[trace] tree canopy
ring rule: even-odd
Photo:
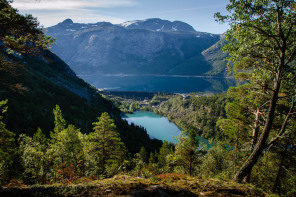
[[[37,54],[39,49],[47,49],[53,44],[55,40],[50,37],[45,35],[37,19],[31,15],[23,15],[19,14],[17,9],[11,7],[12,0],[1,0],[0,3],[0,50],[4,50],[9,53],[30,54]]]
[[[275,144],[278,139],[284,137],[287,132],[286,128],[290,123],[293,115],[296,98],[295,88],[296,82],[296,66],[295,62],[296,54],[296,30],[295,26],[296,16],[296,5],[295,1],[279,0],[230,0],[230,4],[226,8],[231,14],[226,16],[216,13],[217,20],[221,22],[229,22],[231,28],[227,33],[226,37],[229,42],[224,49],[230,54],[229,60],[229,68],[233,71],[238,79],[247,80],[247,83],[229,91],[238,92],[244,92],[241,96],[249,94],[250,104],[246,109],[254,109],[258,110],[260,124],[257,131],[258,138],[248,159],[238,172],[234,179],[238,181],[243,181],[250,173],[264,149]],[[254,115],[253,120],[255,126],[257,120]],[[282,120],[281,124],[275,124],[280,119]]]
[[[94,127],[93,128],[94,132],[90,133],[88,137],[89,145],[89,149],[88,153],[92,161],[90,162],[93,167],[95,174],[99,175],[100,174],[108,175],[112,175],[118,168],[123,161],[127,152],[125,146],[121,140],[119,134],[116,130],[116,126],[113,119],[111,119],[107,112],[103,112],[98,119],[99,121],[93,123]]]

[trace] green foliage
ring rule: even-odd
[[[134,102],[132,103],[131,103],[129,107],[129,111],[133,112],[134,110],[139,109],[139,104],[138,104]]]
[[[52,136],[51,142],[49,148],[48,153],[53,160],[55,166],[60,165],[58,164],[64,163],[67,165],[77,165],[79,161],[83,159],[82,152],[82,141],[81,143],[82,134],[79,129],[75,128],[75,126],[73,125],[68,125],[68,127],[64,129]]]
[[[54,117],[54,126],[55,124],[54,131],[56,133],[58,133],[65,129],[66,125],[66,123],[63,117],[62,118],[62,114],[59,106],[57,104],[56,107],[53,111]]]
[[[149,158],[149,165],[151,165],[157,163],[158,159],[158,154],[156,151],[155,153],[151,152]]]
[[[47,140],[48,140],[40,128],[38,128],[36,133],[33,136],[33,141],[39,143],[40,147],[41,145],[41,149],[44,153],[47,148],[48,143]]]
[[[207,153],[202,159],[202,163],[200,167],[200,172],[203,176],[210,177],[214,177],[222,173],[226,174],[225,173],[230,171],[229,167],[230,167],[228,158],[228,151],[224,143],[217,143],[214,147],[210,148]],[[230,178],[229,175],[226,177],[223,178]]]
[[[198,151],[197,150],[198,144],[199,144],[196,132],[192,130],[190,130],[188,135],[187,137],[185,133],[182,133],[182,135],[178,137],[177,138],[178,142],[175,147],[175,154],[176,158],[174,158],[177,166],[184,168],[187,173],[191,176],[194,172],[193,171],[194,166],[197,159],[196,159]]]
[[[92,127],[91,123],[95,121],[99,113],[106,112],[113,115],[121,137],[127,148],[133,154],[138,153],[142,145],[150,152],[158,149],[161,145],[161,141],[155,139],[151,140],[143,128],[136,126],[132,127],[120,117],[120,110],[109,101],[103,98],[98,92],[76,76],[64,62],[50,52],[46,51],[42,56],[34,57],[24,56],[24,59],[19,59],[12,56],[4,56],[11,62],[4,62],[5,66],[0,68],[0,97],[10,99],[8,105],[9,109],[4,118],[7,128],[17,134],[24,133],[29,136],[33,136],[39,126],[46,136],[50,137],[50,131],[54,131],[54,117],[51,110],[58,104],[63,110],[63,118],[70,124],[77,126],[84,133],[88,133],[92,131]]]
[[[0,175],[0,184],[6,182],[10,179],[13,174],[14,168],[15,163],[14,163],[17,152],[14,136],[15,136],[13,133],[6,129],[5,125],[2,121],[3,117],[2,114],[6,112],[7,108],[8,107],[4,105],[6,105],[8,101],[6,100],[2,100],[4,101],[0,101],[0,146]]]
[[[142,162],[147,163],[148,159],[147,156],[147,152],[145,148],[145,147],[142,146],[139,153],[139,158]]]
[[[247,120],[247,116],[245,113],[243,106],[242,107],[237,99],[232,102],[227,104],[225,108],[226,110],[227,119],[221,119],[217,121],[217,125],[220,129],[224,131],[225,135],[227,136],[229,145],[235,146],[234,147],[234,152],[235,157],[234,161],[234,165],[236,165],[239,159],[239,154],[241,147],[242,149],[242,144],[250,140],[249,131],[248,133],[249,126]],[[236,166],[233,167],[236,168]]]
[[[57,103],[62,108],[65,119],[70,124],[74,124],[87,134],[92,130],[91,123],[96,120],[97,115],[103,112],[107,112],[114,115],[114,119],[123,137],[128,149],[133,153],[138,152],[143,144],[148,150],[160,148],[161,142],[151,142],[150,138],[142,129],[129,127],[127,122],[123,121],[120,117],[120,111],[112,103],[101,97],[97,90],[77,77],[73,71],[63,61],[46,49],[52,44],[54,40],[45,36],[36,19],[30,15],[24,16],[20,15],[17,10],[10,6],[10,1],[5,0],[0,2],[0,42],[2,42],[0,52],[1,59],[0,64],[0,97],[9,99],[9,110],[4,118],[7,128],[17,134],[24,133],[32,137],[38,127],[42,128],[45,135],[49,138],[49,133],[53,127],[53,116],[51,111]],[[140,136],[145,136],[135,141],[141,145],[135,145],[131,138],[126,136],[130,133],[136,140]],[[8,54],[3,48],[7,49],[12,53]]]
[[[161,147],[159,151],[158,157],[158,161],[159,167],[163,172],[167,172],[168,168],[167,170],[168,165],[168,161],[167,159],[168,155],[172,155],[174,152],[174,145],[166,141],[165,140]]]
[[[156,93],[149,103],[150,106],[156,106],[167,100],[171,97],[171,95],[163,93],[162,94],[160,93],[157,94]]]
[[[58,105],[55,106],[57,107],[53,110],[55,123],[54,132],[51,133],[51,142],[49,146],[48,153],[52,159],[54,166],[57,166],[61,164],[61,163],[65,163],[67,165],[77,165],[80,159],[81,161],[82,159],[82,134],[79,129],[75,128],[75,126],[73,125],[68,125],[68,127],[66,127],[66,123],[63,117],[60,109]]]
[[[46,49],[56,41],[50,37],[45,35],[42,30],[39,26],[39,21],[31,15],[25,15],[27,16],[20,15],[16,9],[12,8],[10,4],[12,2],[5,0],[0,1],[0,39],[3,44],[1,44],[0,49],[2,50],[5,48],[8,53],[19,53],[32,54],[37,53],[39,48]]]
[[[55,130],[51,135],[51,140],[47,139],[39,128],[32,138],[24,134],[20,135],[20,145],[19,149],[20,151],[22,164],[24,169],[22,176],[26,183],[30,184],[37,183],[44,183],[60,181],[67,183],[75,180],[84,175],[88,176],[92,175],[101,176],[112,176],[117,173],[120,167],[125,161],[127,151],[123,143],[122,143],[113,120],[107,113],[103,113],[99,118],[99,122],[94,122],[94,131],[88,135],[84,135],[73,125],[67,125],[63,117],[58,104],[53,111],[55,118]]]
[[[126,149],[124,145],[121,141],[119,134],[116,130],[116,126],[113,121],[107,113],[103,113],[98,119],[99,121],[93,123],[94,127],[93,126],[94,131],[88,135],[88,143],[89,141],[88,153],[90,156],[91,161],[89,163],[92,175],[92,173],[97,176],[102,175],[112,175],[116,173],[118,168],[123,162],[125,158],[126,153]]]
[[[229,69],[234,72],[236,77],[246,81],[250,84],[237,87],[237,92],[246,92],[249,100],[243,108],[248,109],[250,114],[256,113],[251,124],[254,125],[253,132],[254,134],[252,143],[251,154],[234,178],[237,181],[248,180],[253,167],[259,159],[264,149],[273,145],[282,137],[287,133],[286,127],[292,119],[291,116],[295,111],[294,107],[295,103],[295,70],[296,48],[296,31],[294,22],[296,18],[296,5],[295,1],[278,0],[250,0],[246,1],[232,0],[226,9],[232,14],[223,17],[220,13],[216,14],[217,20],[221,22],[230,22],[231,29],[226,33],[226,38],[229,42],[223,49],[229,53]],[[244,95],[237,95],[239,100]],[[284,108],[280,103],[286,103]]]
[[[281,154],[278,152],[270,152],[266,154],[261,158],[259,160],[252,173],[253,175],[251,179],[252,183],[258,185],[258,187],[263,188],[265,191],[277,193],[281,196],[293,196],[295,193],[295,185],[296,181],[295,176],[296,171],[295,166],[295,149],[289,149],[287,154],[283,155],[284,147],[281,146]],[[279,177],[279,183],[276,183],[277,174]],[[280,167],[283,168],[279,172]]]
[[[20,145],[19,148],[21,156],[23,168],[24,168],[23,176],[25,181],[25,183],[33,184],[34,183],[46,183],[47,176],[46,178],[46,176],[49,171],[50,168],[48,160],[48,156],[47,152],[48,144],[47,139],[40,129],[36,132],[36,133],[32,138],[23,134],[20,135],[19,140]]]
[[[24,169],[23,176],[26,183],[45,183],[59,176],[59,171],[57,170],[61,164],[68,166],[73,166],[77,167],[80,162],[84,160],[83,153],[83,146],[82,142],[83,136],[79,129],[76,129],[74,125],[69,125],[66,128],[66,123],[63,118],[59,106],[56,106],[56,109],[54,110],[55,120],[62,120],[63,127],[59,127],[61,122],[55,121],[56,125],[55,130],[51,135],[51,139],[49,141],[39,128],[32,138],[21,133],[20,140],[20,151],[23,165]],[[76,171],[82,170],[77,168]]]
[[[168,117],[170,121],[172,121],[179,127],[184,130],[188,131],[192,129],[198,131],[198,135],[207,138],[224,139],[224,135],[222,131],[217,127],[216,123],[219,118],[226,118],[225,105],[229,99],[223,93],[209,96],[199,96],[192,94],[190,98],[185,100],[180,96],[177,95],[164,102],[156,109],[153,111],[155,112]]]
[[[222,51],[222,47],[227,44],[227,42],[225,38],[225,35],[222,35],[220,40],[209,48],[202,52],[202,54],[205,58],[207,62],[211,65],[212,69],[204,75],[210,75],[227,76],[228,74],[226,69],[227,65],[227,63],[226,59],[228,55],[228,53]]]

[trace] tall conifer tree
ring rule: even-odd
[[[260,98],[263,102],[257,109],[258,113],[262,122],[260,126],[256,128],[258,138],[254,143],[250,156],[235,176],[234,180],[241,182],[246,181],[254,166],[257,162],[264,149],[276,143],[285,134],[287,125],[289,125],[290,119],[295,111],[294,107],[296,99],[295,87],[296,73],[295,74],[296,66],[295,62],[296,56],[296,28],[295,24],[296,18],[296,2],[293,0],[230,0],[230,4],[226,8],[232,14],[224,17],[219,13],[215,14],[219,21],[224,22],[230,22],[231,30],[227,33],[226,37],[229,42],[225,48],[230,55],[229,60],[231,67],[238,77],[250,82],[236,89],[245,88],[246,93],[254,95],[254,102]],[[281,126],[274,125],[276,118],[284,118]],[[288,101],[286,104],[287,108],[281,108],[280,102]],[[254,126],[258,122],[258,118],[254,118]]]
[[[119,134],[116,130],[116,126],[113,119],[112,120],[106,111],[98,118],[98,122],[93,123],[94,126],[93,129],[95,131],[89,134],[88,139],[90,143],[89,148],[89,153],[92,157],[88,157],[92,160],[89,164],[93,166],[93,171],[97,176],[101,175],[110,175],[114,174],[125,158],[126,150],[125,146],[121,140]]]

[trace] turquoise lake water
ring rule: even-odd
[[[151,138],[154,138],[159,139],[163,141],[165,140],[171,142],[177,142],[177,140],[173,138],[181,134],[181,132],[179,128],[173,123],[171,122],[165,117],[160,116],[148,111],[137,111],[132,114],[125,114],[123,118],[127,120],[129,124],[133,123],[136,125],[142,126],[146,128],[147,132]]]
[[[175,137],[180,135],[181,134],[181,130],[173,123],[169,121],[167,117],[160,116],[148,111],[137,111],[132,114],[125,114],[122,118],[127,120],[129,124],[133,123],[136,125],[142,126],[142,127],[146,128],[147,132],[151,138],[161,139],[159,140],[166,141],[176,143],[177,141]],[[211,147],[207,139],[201,137],[197,137],[199,138],[199,146],[201,147],[206,144],[207,149]]]

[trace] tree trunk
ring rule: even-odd
[[[281,160],[278,171],[277,175],[273,188],[273,192],[276,193],[280,194],[280,178],[282,170],[286,155],[288,146],[289,144],[290,143],[286,142],[285,149],[281,156]]]
[[[239,136],[239,124],[237,124],[236,140],[235,151],[235,156],[234,167],[234,171],[236,171],[238,156],[238,145],[239,141],[238,143],[239,139],[238,140]]]
[[[259,108],[257,108],[256,113],[254,127],[252,137],[251,147],[250,152],[252,153],[256,144],[258,140],[259,128],[259,116],[260,112]]]
[[[252,153],[256,144],[258,140],[259,128],[259,116],[260,112],[259,108],[257,108],[255,116],[255,120],[253,132],[252,136],[252,140],[251,144],[250,153]],[[251,170],[247,175],[245,179],[245,181],[246,183],[250,183],[251,175]]]
[[[189,174],[191,177],[192,173],[192,162],[190,158],[189,165]]]
[[[279,68],[276,79],[275,80],[274,90],[272,95],[268,112],[267,118],[265,122],[265,126],[261,135],[253,151],[247,160],[241,168],[237,173],[234,178],[234,181],[241,182],[246,181],[246,178],[249,173],[251,173],[253,167],[257,162],[262,152],[266,146],[266,142],[269,136],[274,118],[276,105],[278,99],[278,95],[280,88],[282,76],[281,77],[283,65],[282,64]]]

